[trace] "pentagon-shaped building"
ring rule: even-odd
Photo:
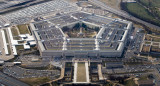
[[[32,29],[33,34],[34,34],[37,41],[38,47],[40,51],[41,56],[46,58],[55,57],[63,57],[61,56],[75,57],[121,57],[122,54],[128,38],[128,35],[133,26],[132,23],[124,20],[118,19],[114,19],[93,14],[91,14],[83,12],[72,12],[72,13],[57,15],[49,19],[48,19],[34,23],[31,23],[30,25]]]

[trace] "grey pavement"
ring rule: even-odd
[[[1,83],[7,86],[30,86],[28,85],[27,84],[22,82],[18,80],[13,78],[6,75],[1,72],[0,73],[0,83]]]

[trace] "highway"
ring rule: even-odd
[[[159,30],[160,30],[160,27],[152,24],[139,19],[123,11],[120,11],[110,7],[103,3],[97,0],[87,0],[93,4],[98,6],[101,7],[101,8],[106,10],[119,16],[123,17],[127,19],[129,19],[133,21],[138,22],[148,27],[153,28]]]
[[[6,75],[1,72],[0,73],[0,83],[1,83],[7,86],[30,86],[28,85],[27,84],[17,80],[17,79],[12,78]]]

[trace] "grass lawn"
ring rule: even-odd
[[[17,45],[16,48],[17,50],[24,49],[23,45]]]
[[[77,82],[86,82],[86,74],[85,63],[78,63],[77,74]]]
[[[21,24],[23,25],[17,25],[17,26],[19,30],[20,34],[29,34],[30,33],[28,29],[28,26],[25,24]]]
[[[19,35],[17,29],[14,27],[12,27],[11,30],[13,36],[18,36]]]
[[[160,4],[160,0],[138,0],[146,6],[153,7],[159,7],[160,9],[160,5],[158,4]]]
[[[17,45],[16,47],[15,45],[17,52],[17,54],[20,55],[20,50],[24,50],[24,46],[22,45]]]
[[[124,82],[125,84],[123,85],[128,86],[138,86],[138,85],[134,83],[136,82],[132,79],[131,79],[129,80],[128,80]]]
[[[145,75],[141,77],[140,76],[139,80],[148,80],[148,76],[146,75]]]
[[[125,10],[134,16],[139,18],[145,21],[152,23],[156,25],[160,25],[160,20],[158,19],[154,16],[153,15],[153,11],[152,13],[150,12],[144,7],[138,3],[125,3],[121,5],[123,7],[121,8]]]
[[[151,42],[146,41],[145,44],[151,44]]]
[[[127,3],[127,9],[132,13],[142,17],[142,18],[153,19],[155,18],[151,16],[153,15],[150,15],[148,11],[142,6],[137,3]]]
[[[154,14],[158,17],[160,18],[160,0],[139,0],[139,2],[143,4],[145,6],[149,8],[152,12]]]
[[[47,77],[42,77],[38,78],[29,78],[19,79],[22,81],[32,86],[37,86],[46,82],[50,81],[51,80]]]

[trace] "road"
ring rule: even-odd
[[[0,83],[1,83],[7,86],[30,86],[28,85],[27,84],[17,80],[6,75],[1,72],[0,73]]]
[[[98,6],[101,7],[101,8],[106,10],[119,16],[121,16],[127,19],[129,19],[133,21],[138,22],[145,25],[145,26],[156,29],[156,30],[160,30],[160,27],[152,24],[139,19],[123,11],[120,11],[110,7],[103,3],[97,0],[87,0],[92,3],[93,3],[93,4]]]

